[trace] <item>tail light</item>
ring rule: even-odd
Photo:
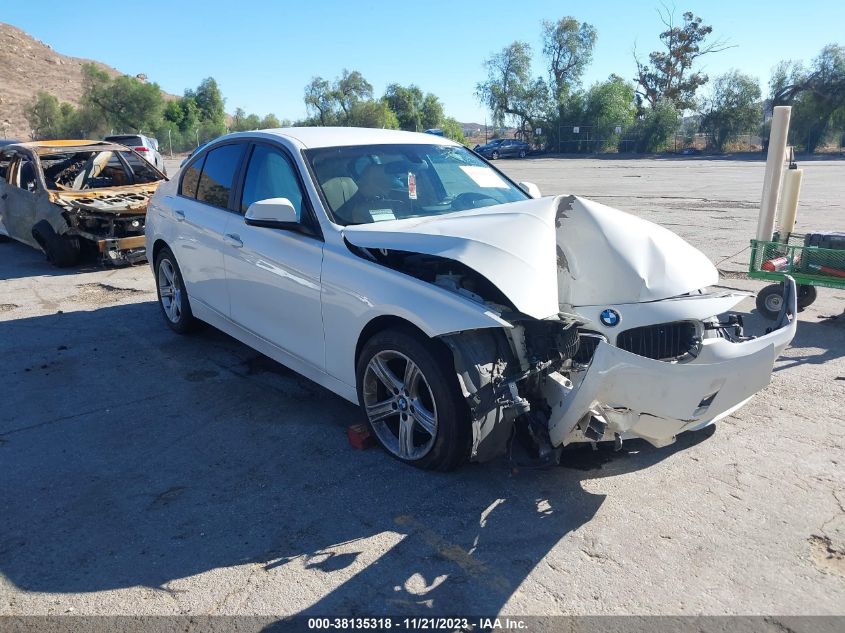
[[[145,147],[137,147],[133,149],[137,152],[141,152],[141,153],[150,151]]]

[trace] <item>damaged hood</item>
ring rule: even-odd
[[[656,224],[599,203],[575,196],[557,198],[558,213],[557,244],[560,249],[558,283],[559,300],[562,305],[578,306],[607,305],[653,301],[679,296],[718,283],[718,271],[706,256],[674,233]]]
[[[507,296],[519,311],[538,319],[553,317],[565,306],[633,303],[677,296],[715,283],[718,279],[717,271],[705,256],[668,230],[620,211],[580,198],[572,196],[529,200],[437,216],[346,226],[342,232],[346,240],[356,247],[405,251],[437,256],[459,261],[485,277]]]
[[[160,184],[159,182],[149,183],[129,186],[84,190],[53,190],[49,192],[51,202],[96,212],[125,213],[144,213],[150,198]]]

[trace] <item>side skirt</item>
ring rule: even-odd
[[[318,369],[312,365],[289,353],[272,343],[237,324],[199,300],[189,296],[191,303],[191,307],[195,317],[226,333],[248,346],[282,364],[332,392],[357,405],[359,404],[356,388],[341,381]]]

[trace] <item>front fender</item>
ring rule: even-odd
[[[491,308],[434,285],[354,255],[345,249],[337,250],[326,247],[322,272],[322,296],[324,327],[326,339],[326,369],[329,374],[349,385],[355,385],[355,350],[362,332],[370,321],[383,316],[392,316],[404,319],[432,338],[460,331],[490,328],[513,327]]]

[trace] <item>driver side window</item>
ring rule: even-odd
[[[297,213],[297,220],[302,221],[302,213],[303,195],[293,166],[282,152],[266,145],[255,145],[249,161],[245,178],[240,208],[241,213],[245,213],[251,204],[257,201],[273,198],[287,198],[292,204]]]
[[[24,157],[20,157],[17,164],[16,175],[13,184],[22,189],[33,192],[37,189],[37,170],[34,162],[28,158]]]

